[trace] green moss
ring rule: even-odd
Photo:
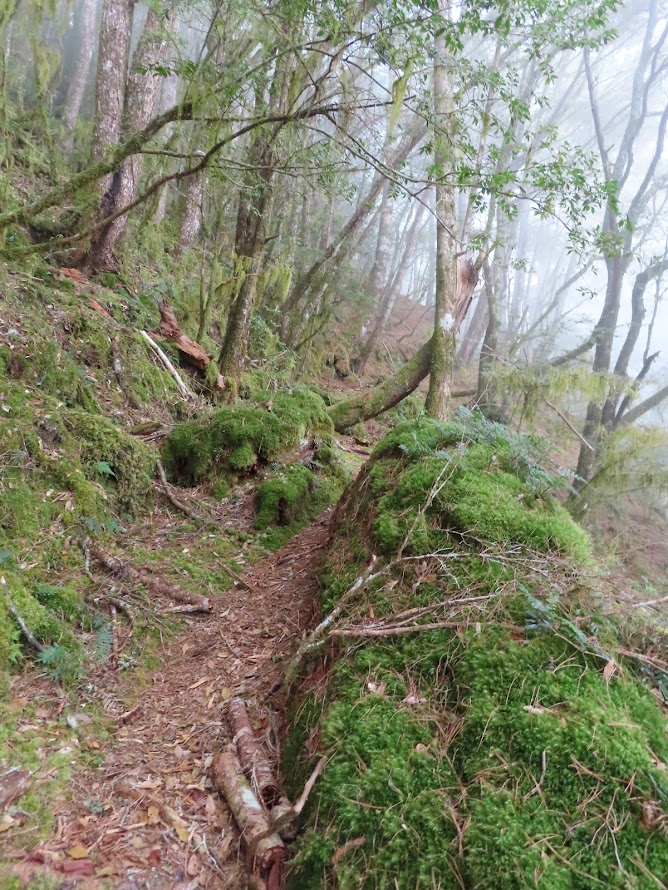
[[[256,518],[256,528],[263,529],[271,525],[289,525],[302,515],[308,512],[308,500],[317,487],[317,476],[305,466],[297,464],[287,467],[258,486],[256,492],[257,511]]]
[[[84,473],[88,479],[104,485],[111,490],[122,510],[132,514],[145,508],[152,498],[153,480],[157,456],[147,445],[126,433],[107,418],[99,417],[80,411],[69,411],[62,414],[63,423],[79,443],[79,457]]]
[[[425,420],[399,426],[378,446],[372,459],[337,507],[338,524],[321,581],[323,608],[329,610],[376,553],[389,561],[403,544],[405,556],[439,552],[440,561],[409,561],[361,591],[348,623],[432,605],[421,622],[445,615],[462,626],[372,640],[363,637],[326,653],[330,668],[317,704],[299,712],[299,693],[294,697],[295,730],[286,747],[285,769],[302,781],[312,763],[314,739],[329,761],[313,793],[289,881],[290,887],[433,888],[483,887],[498,890],[537,886],[552,890],[589,890],[593,887],[628,887],[649,890],[668,873],[668,748],[665,719],[650,690],[629,672],[605,680],[603,670],[616,628],[596,615],[588,599],[569,601],[563,596],[564,574],[592,564],[587,538],[551,496],[559,480],[536,463],[536,445],[474,417],[460,424],[441,424]],[[462,609],[454,603],[469,596],[477,603]],[[536,575],[530,566],[539,553],[542,572]],[[452,612],[433,605],[454,598]],[[559,554],[560,560],[546,561],[545,554]]]
[[[256,463],[258,458],[265,462],[298,445],[307,433],[331,430],[331,424],[322,399],[306,388],[296,388],[290,392],[266,393],[261,398],[264,407],[244,405],[220,408],[206,418],[178,425],[164,441],[163,456],[166,468],[171,478],[183,484],[190,485],[223,476],[232,469],[247,469]]]
[[[70,650],[76,651],[79,647],[72,632],[60,618],[31,594],[16,576],[8,573],[3,575],[6,581],[6,589],[19,613],[29,629],[39,641],[46,644],[57,643]],[[7,616],[8,612],[7,603],[4,597],[0,597],[0,609]]]

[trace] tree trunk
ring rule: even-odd
[[[307,293],[315,284],[327,263],[340,251],[342,247],[360,227],[372,210],[384,184],[385,178],[379,171],[374,177],[367,191],[360,200],[353,214],[331,242],[325,251],[295,283],[284,305],[285,315],[281,332],[284,337],[289,327],[289,313],[296,308]],[[390,161],[389,166],[396,166],[406,158],[424,136],[425,128],[421,126],[416,132],[406,135],[399,144]]]
[[[185,199],[185,206],[181,226],[179,241],[180,249],[189,247],[196,239],[201,227],[203,219],[203,203],[207,179],[204,173],[198,173],[188,178]]]
[[[88,81],[91,63],[95,47],[96,0],[82,0],[79,16],[79,26],[77,30],[77,36],[79,47],[78,54],[68,87],[62,114],[62,121],[66,129],[66,147],[72,148],[74,130],[78,121],[82,103]]]
[[[433,337],[394,375],[372,389],[332,406],[328,411],[337,431],[343,432],[349,429],[357,423],[371,419],[392,408],[417,388],[430,372],[433,343]]]
[[[397,268],[391,282],[387,283],[382,299],[372,323],[372,327],[360,353],[356,369],[359,374],[363,373],[367,362],[391,315],[396,300],[400,292],[402,282],[413,260],[422,218],[426,208],[424,204],[420,204],[417,210],[413,221]]]
[[[429,388],[425,405],[427,412],[434,417],[444,419],[449,405],[455,356],[457,277],[457,262],[454,241],[456,230],[456,211],[454,190],[447,180],[452,167],[451,149],[445,141],[451,138],[448,131],[453,121],[453,101],[452,86],[446,66],[447,58],[445,38],[442,34],[435,39],[434,94],[434,113],[436,125],[434,163],[438,173],[438,180],[435,187],[436,207],[436,268],[435,319]],[[443,5],[439,1],[439,7],[443,10]]]
[[[257,280],[260,272],[265,230],[265,214],[270,202],[271,182],[273,175],[273,153],[272,146],[275,134],[262,132],[254,138],[250,149],[247,182],[248,188],[240,193],[235,242],[235,251],[237,258],[244,258],[247,263],[244,279],[229,312],[224,339],[219,358],[219,370],[225,380],[231,400],[236,398],[239,379],[244,369],[248,346],[253,307],[257,291]]]
[[[178,76],[175,74],[171,74],[163,80],[158,111],[158,113],[163,113],[171,107],[176,106],[178,95]],[[169,189],[169,185],[164,185],[160,191],[154,218],[155,223],[159,223],[163,221],[166,215],[168,201]],[[164,135],[165,143],[169,143],[174,128],[172,123],[165,128]]]
[[[389,198],[389,183],[386,182],[382,192],[375,257],[369,278],[369,291],[374,303],[374,309],[371,320],[369,333],[357,359],[353,360],[353,368],[357,373],[362,373],[373,350],[387,315],[387,306],[391,298],[390,282],[386,280],[388,270],[391,238],[392,214],[392,208]]]
[[[133,8],[133,0],[103,0],[101,24],[100,28],[96,90],[95,130],[93,140],[92,154],[94,162],[101,161],[109,148],[119,143],[121,135]],[[111,187],[115,174],[109,173],[99,180],[103,216],[107,214],[114,208]]]
[[[125,92],[122,134],[131,133],[146,126],[152,117],[161,78],[151,72],[151,68],[163,60],[167,46],[166,29],[169,25],[169,17],[162,22],[159,16],[149,8],[143,32],[136,49]],[[139,180],[143,159],[141,155],[132,155],[123,161],[119,171],[114,175],[111,197],[113,204],[108,210],[112,212],[127,206],[134,198]],[[90,263],[95,268],[115,268],[114,249],[127,224],[127,214],[123,214],[102,229],[91,251]]]

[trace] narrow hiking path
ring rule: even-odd
[[[39,868],[53,869],[73,888],[144,888],[152,890],[244,887],[246,874],[234,818],[208,778],[212,755],[231,740],[223,708],[231,694],[246,698],[258,735],[275,758],[278,754],[283,706],[280,694],[267,699],[302,634],[315,618],[318,567],[328,536],[331,511],[327,512],[283,547],[243,571],[244,586],[237,583],[213,599],[213,612],[206,616],[187,616],[184,631],[163,641],[158,669],[145,672],[145,683],[133,672],[106,671],[91,687],[91,702],[102,703],[107,713],[113,715],[111,735],[105,740],[83,741],[102,763],[74,771],[66,800],[58,807],[55,833],[21,860],[17,850],[15,872],[25,878]],[[86,722],[85,713],[74,718]]]

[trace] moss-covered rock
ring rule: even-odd
[[[328,611],[377,553],[384,562],[403,557],[388,574],[362,589],[346,623],[385,622],[409,609],[425,610],[394,621],[452,625],[378,639],[362,636],[328,654],[329,674],[293,696],[293,727],[285,749],[284,772],[295,794],[319,753],[327,753],[327,766],[312,795],[288,884],[295,890],[314,890],[331,885],[362,888],[479,888],[502,890],[536,886],[550,890],[589,890],[593,887],[630,887],[649,890],[668,875],[668,800],[666,720],[655,699],[629,666],[610,678],[603,670],[612,657],[616,627],[597,616],[591,595],[565,596],[583,565],[588,573],[594,567],[586,536],[562,509],[551,491],[560,481],[539,464],[540,444],[470,415],[448,425],[426,420],[398,425],[386,438],[337,506],[337,527],[322,578],[323,608]]]
[[[178,425],[165,440],[163,447],[163,459],[170,478],[186,486],[223,476],[231,471],[248,470],[260,460],[265,462],[298,445],[308,433],[331,431],[332,426],[323,401],[318,395],[303,387],[296,387],[289,392],[266,393],[260,401],[263,407],[240,404],[236,406],[220,408],[207,417]]]

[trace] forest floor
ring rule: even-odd
[[[278,755],[282,730],[283,704],[280,694],[270,695],[303,632],[314,620],[319,559],[328,538],[328,511],[277,551],[244,570],[239,582],[212,599],[213,612],[205,616],[187,616],[181,632],[164,640],[157,653],[158,666],[122,672],[106,668],[91,676],[78,709],[67,721],[77,729],[76,743],[91,752],[90,764],[74,766],[69,783],[52,807],[57,815],[51,834],[28,853],[20,836],[14,836],[14,850],[3,850],[4,861],[14,861],[12,872],[24,886],[51,876],[59,882],[45,886],[89,888],[235,888],[245,886],[245,870],[234,819],[208,776],[213,755],[231,739],[224,713],[226,700],[236,694],[246,699],[258,735],[274,758]],[[37,709],[32,717],[46,734],[58,727],[68,710],[62,691],[54,683],[37,680],[33,671],[15,677],[10,694],[16,707],[28,702]],[[100,724],[85,711],[87,698],[89,708],[104,710],[105,739],[94,728]],[[182,534],[178,543],[186,549],[202,531]],[[37,771],[32,780],[38,786],[49,779]],[[245,511],[236,510],[237,523]]]

